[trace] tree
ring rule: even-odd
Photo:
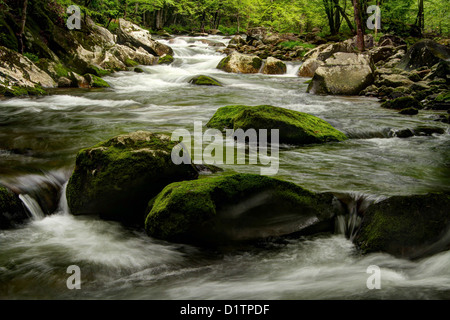
[[[418,10],[418,14],[416,19],[416,23],[415,23],[417,27],[419,27],[422,31],[423,33],[425,25],[424,16],[424,5],[423,0],[419,0],[418,3],[419,7]]]
[[[24,0],[23,2],[21,19],[20,21],[19,28],[20,28],[17,34],[18,46],[18,52],[22,54],[23,54],[24,47],[23,34],[24,36],[25,27],[26,23],[27,13],[28,0]]]
[[[365,47],[364,42],[364,29],[362,21],[362,16],[361,11],[360,0],[352,0],[353,2],[354,11],[354,15],[357,32],[357,42],[356,42],[358,50],[361,52],[364,51]]]

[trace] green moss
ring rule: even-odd
[[[47,93],[41,86],[37,85],[34,87],[24,87],[16,86],[8,87],[0,86],[0,95],[11,97],[24,96],[28,95],[33,96],[42,95],[46,95]]]
[[[257,57],[254,57],[252,61],[252,65],[254,69],[259,70],[261,67],[263,62],[261,58]]]
[[[280,46],[284,48],[291,49],[291,50],[295,48],[296,47],[302,47],[306,49],[312,49],[316,47],[315,45],[309,43],[305,43],[298,41],[284,41],[278,44],[278,46]]]
[[[449,102],[450,100],[450,91],[445,91],[447,92],[444,92],[438,95],[435,100],[439,102]]]
[[[223,70],[229,62],[231,58],[231,56],[228,56],[226,57],[221,60],[216,68],[219,69]]]
[[[168,54],[165,55],[159,58],[158,63],[159,65],[164,64],[171,64],[174,60],[173,56],[172,56]]]
[[[38,61],[39,59],[40,58],[36,55],[32,53],[24,52],[26,53],[22,54],[34,63]]]
[[[314,116],[308,114],[282,108],[267,105],[251,107],[253,106],[236,105],[219,108],[206,126],[224,131],[226,128],[235,129],[240,128],[244,130],[251,129],[267,129],[270,137],[270,129],[280,129],[280,143],[301,144],[322,143],[332,141],[343,141],[348,138],[341,132],[333,128],[330,124],[323,120]]]
[[[110,86],[106,81],[99,77],[91,74],[87,74],[85,75],[84,76],[87,81],[92,88],[109,88]]]
[[[355,240],[355,242],[364,253],[383,251],[397,256],[408,257],[415,257],[420,255],[427,246],[438,240],[447,229],[450,224],[450,194],[431,193],[427,195],[399,196],[393,197],[371,206],[365,213],[363,222],[360,230]]]
[[[143,225],[145,209],[148,199],[156,195],[166,185],[175,181],[192,179],[198,176],[197,172],[192,166],[186,165],[175,166],[171,159],[171,151],[176,143],[171,141],[169,136],[140,131],[116,137],[86,149],[81,150],[77,156],[75,168],[67,187],[67,198],[72,214],[99,214],[103,217],[125,222],[132,221]]]
[[[400,110],[408,108],[412,108],[421,109],[423,108],[422,104],[412,96],[403,96],[405,97],[401,97],[391,100],[386,101],[380,105],[382,106],[380,107],[391,109],[395,109]]]
[[[202,75],[192,78],[189,82],[189,83],[197,85],[210,86],[222,86],[216,79],[206,76]]]
[[[241,204],[240,220],[232,218],[236,223],[248,223],[246,213],[255,212],[256,220],[266,218],[270,220],[276,219],[277,212],[289,213],[301,215],[316,215],[321,218],[332,216],[330,195],[317,195],[292,183],[263,176],[248,174],[235,174],[204,178],[199,180],[187,181],[173,183],[164,188],[158,196],[151,200],[148,206],[148,213],[145,224],[146,231],[150,236],[162,239],[180,241],[195,241],[209,234],[212,243],[223,236],[221,226],[216,224],[218,220],[228,219],[226,213],[230,211],[229,206],[244,203],[255,196],[260,195],[260,199],[257,205]]]
[[[139,65],[139,63],[131,59],[127,58],[125,62],[125,65],[128,67],[134,67],[138,65]]]
[[[112,73],[110,70],[106,70],[98,67],[96,66],[91,65],[87,68],[87,72],[86,73],[92,74],[98,77],[101,77],[109,75]]]

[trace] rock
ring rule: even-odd
[[[308,87],[308,92],[315,94],[351,95],[357,95],[368,86],[372,84],[374,78],[373,71],[374,68],[372,63],[367,55],[351,53],[344,53],[338,52],[326,60],[324,65],[318,67],[311,82]]]
[[[314,116],[308,114],[273,106],[264,105],[260,106],[249,106],[237,105],[219,108],[207,124],[207,127],[214,128],[224,131],[226,129],[253,129],[257,130],[262,129],[268,129],[268,138],[270,138],[270,129],[279,129],[279,135],[280,143],[284,143],[297,145],[321,143],[336,141],[343,141],[347,139],[346,135],[331,126],[328,122]]]
[[[37,86],[45,88],[52,88],[56,87],[56,82],[45,72],[39,68],[30,60],[26,57],[16,52],[5,47],[0,46],[0,88],[11,89],[11,90],[15,87],[35,88]]]
[[[0,230],[4,229],[8,229],[17,225],[28,219],[28,216],[19,197],[6,187],[0,186]]]
[[[419,113],[418,109],[411,107],[403,109],[399,112],[399,114],[408,115],[417,115]]]
[[[403,39],[397,36],[393,35],[386,34],[386,35],[381,36],[378,42],[378,46],[380,47],[389,46],[397,47],[402,46],[406,46],[407,44]]]
[[[280,60],[272,57],[268,57],[263,67],[262,72],[264,74],[270,74],[274,75],[285,74],[287,70],[286,64]]]
[[[333,230],[335,210],[333,206],[334,197],[330,194],[315,194],[292,183],[263,176],[248,174],[236,174],[223,176],[212,177],[191,181],[186,181],[170,184],[156,197],[150,201],[145,226],[146,231],[149,236],[170,241],[201,244],[205,246],[255,240],[286,235],[299,232],[306,232],[313,228],[329,231]]]
[[[380,47],[376,47],[370,50],[369,53],[374,63],[376,63],[380,61],[384,61],[395,54],[397,51],[395,47],[391,46],[384,46]]]
[[[391,100],[389,100],[381,104],[381,107],[391,109],[395,109],[400,110],[410,108],[422,109],[423,107],[421,103],[413,97],[411,96],[403,96],[405,97],[401,97]]]
[[[229,45],[245,45],[246,43],[245,39],[241,36],[240,35],[236,35],[230,40]]]
[[[255,40],[259,40],[261,41],[266,37],[267,33],[267,29],[263,27],[254,27],[256,28],[251,28],[247,30],[247,37],[246,42],[248,43],[251,41]]]
[[[135,67],[133,71],[137,73],[144,73],[144,70],[141,68],[136,67],[136,69]]]
[[[72,80],[69,79],[65,77],[60,77],[58,80],[58,87],[61,88],[65,88],[72,87]]]
[[[431,193],[426,195],[396,196],[370,206],[364,215],[361,227],[354,241],[364,253],[385,252],[401,258],[418,258],[441,251],[450,249],[448,235],[450,224],[450,195],[446,193]]]
[[[397,67],[408,71],[420,68],[425,66],[430,68],[434,65],[440,62],[444,62],[450,60],[450,48],[439,44],[429,39],[425,39],[418,42],[411,47],[401,61]]]
[[[171,141],[170,136],[142,131],[118,136],[95,146],[80,151],[77,156],[75,168],[67,186],[67,201],[72,214],[77,215],[94,214],[106,219],[116,220],[128,224],[134,224],[143,225],[145,217],[145,210],[148,200],[158,194],[167,184],[177,181],[188,180],[197,178],[199,172],[191,165],[176,165],[172,162],[171,155],[172,149],[177,143]]]
[[[99,77],[91,74],[86,74],[84,77],[91,88],[109,88],[110,86],[106,81]]]
[[[168,54],[166,54],[159,58],[158,63],[158,65],[164,65],[162,64],[168,65],[174,62],[174,60],[173,56],[172,56]]]
[[[407,87],[411,86],[413,83],[408,77],[403,75],[397,74],[380,74],[375,81],[375,85],[380,86],[385,86],[394,88],[402,86]]]
[[[195,85],[210,86],[222,86],[222,84],[217,80],[211,77],[202,75],[200,75],[193,78],[188,82]]]
[[[120,18],[119,21],[119,27],[117,30],[118,44],[124,44],[128,43],[137,48],[141,47],[153,55],[160,56],[167,54],[173,56],[173,51],[170,47],[152,39],[150,34],[148,30],[143,29],[136,25],[124,19]]]
[[[315,72],[320,66],[324,65],[324,62],[320,60],[312,58],[310,58],[305,61],[301,66],[299,70],[297,75],[301,77],[313,77]]]
[[[445,83],[450,84],[450,62],[448,61],[441,61],[435,65],[431,68],[430,73],[425,76],[423,80],[433,80],[438,78],[446,80],[445,81]]]
[[[243,54],[237,52],[233,52],[232,54],[221,60],[217,67],[217,68],[226,72],[233,73],[259,73],[262,65],[262,59],[255,55],[251,55]]]

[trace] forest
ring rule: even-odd
[[[40,1],[52,8],[64,22],[67,17],[66,8],[72,4],[79,5],[84,13],[90,16],[98,23],[114,31],[117,26],[116,19],[121,18],[128,19],[154,32],[164,30],[172,34],[194,32],[204,32],[211,29],[219,30],[225,34],[245,33],[247,29],[254,27],[265,27],[277,32],[287,32],[299,34],[309,32],[316,28],[320,30],[322,36],[339,34],[348,35],[355,33],[355,4],[359,9],[362,21],[367,21],[370,15],[366,9],[374,4],[381,8],[381,33],[393,33],[400,36],[419,36],[423,34],[448,35],[450,31],[449,6],[447,0],[371,0],[214,0],[53,0],[49,1],[37,0],[30,2],[39,5]],[[15,1],[0,0],[0,21],[4,25],[0,34],[0,44],[5,41],[6,33],[5,29],[11,28],[11,22],[18,25],[12,30],[16,33],[20,32],[20,20],[24,17],[22,12],[28,1],[14,0]],[[15,17],[12,21],[4,17],[11,14]]]

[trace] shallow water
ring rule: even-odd
[[[224,56],[193,38],[183,37],[170,44],[175,52],[175,63],[170,66],[144,66],[145,73],[121,72],[105,78],[111,85],[111,89],[83,90],[55,90],[55,95],[35,98],[17,98],[0,101],[0,181],[21,192],[27,204],[43,183],[63,189],[73,167],[76,154],[79,150],[119,134],[139,130],[170,133],[182,127],[193,132],[195,120],[206,123],[219,107],[235,104],[261,105],[269,104],[309,113],[322,118],[354,138],[344,142],[303,147],[281,146],[279,177],[294,182],[314,191],[349,192],[377,197],[450,190],[450,138],[447,125],[434,121],[436,114],[425,111],[414,117],[399,115],[396,111],[382,109],[374,98],[317,96],[306,94],[306,79],[294,76],[300,64],[289,62],[287,75],[280,76],[227,74],[214,68]],[[56,214],[45,218],[35,215],[29,223],[15,230],[0,231],[0,298],[65,299],[375,299],[450,299],[450,252],[445,252],[417,261],[406,261],[383,254],[360,256],[350,241],[341,234],[265,243],[261,246],[213,252],[191,246],[168,243],[149,238],[143,232],[124,228],[118,224],[89,217],[74,217],[69,214],[62,195],[62,202]],[[414,128],[421,125],[444,127],[448,132],[443,135],[413,137],[406,139],[383,137],[392,129]],[[366,285],[367,269],[371,265],[380,266],[382,273],[382,290],[369,290]],[[81,268],[82,290],[67,290],[68,265],[77,265]],[[199,87],[188,84],[189,79],[198,74],[210,75],[222,82],[224,87]],[[222,165],[225,170],[259,173],[259,167],[247,165]],[[209,40],[227,42],[222,37],[208,37]]]

